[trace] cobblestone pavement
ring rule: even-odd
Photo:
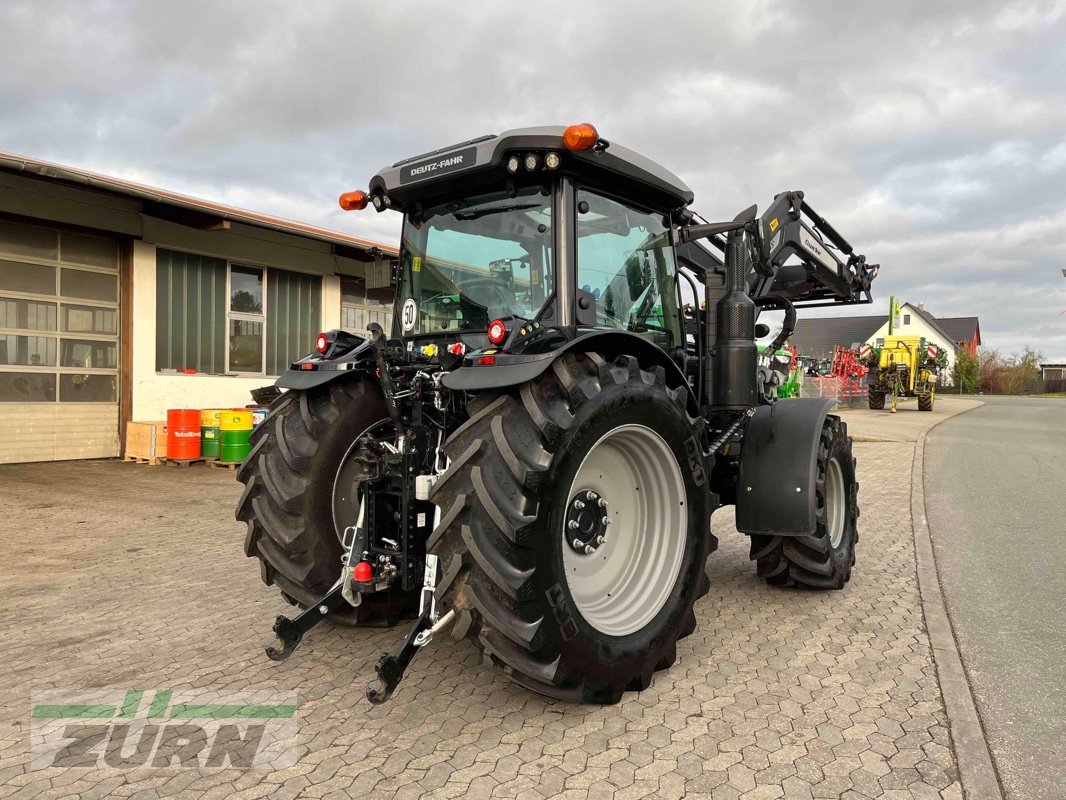
[[[575,706],[547,700],[521,689],[481,661],[473,644],[445,639],[420,655],[390,704],[371,708],[362,695],[378,654],[401,639],[401,631],[318,628],[289,662],[275,665],[262,655],[273,617],[291,608],[260,582],[257,565],[242,555],[243,530],[231,517],[239,488],[227,471],[136,466],[111,461],[0,467],[0,512],[6,531],[0,575],[4,650],[0,668],[0,797],[398,797],[516,797],[909,798],[963,798],[918,599],[909,509],[911,443],[857,443],[862,504],[857,570],[844,592],[819,593],[773,588],[756,581],[744,538],[733,530],[729,510],[714,515],[722,546],[708,561],[712,592],[697,604],[699,630],[679,644],[677,664],[656,676],[653,687],[612,707]],[[280,771],[29,769],[29,709],[32,689],[101,688],[276,689],[299,694],[299,763]]]

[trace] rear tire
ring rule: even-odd
[[[933,410],[933,398],[932,394],[922,394],[918,396],[918,411],[925,411],[929,412]]]
[[[625,355],[610,365],[595,353],[564,356],[541,376],[511,392],[481,396],[470,406],[471,419],[447,439],[450,468],[435,485],[430,499],[440,507],[441,521],[428,542],[428,550],[441,558],[442,577],[437,589],[438,600],[461,610],[460,630],[477,634],[485,653],[517,683],[545,695],[578,702],[615,703],[626,691],[647,688],[655,671],[669,667],[676,659],[676,641],[695,630],[694,602],[710,588],[704,566],[713,541],[708,520],[718,498],[708,490],[709,470],[699,448],[700,422],[687,416],[685,389],[668,390],[663,369],[641,370],[636,359]],[[592,553],[571,546],[573,536],[587,538]],[[603,513],[613,524],[600,526],[598,498],[609,502]],[[642,572],[634,566],[661,565]],[[609,530],[602,544],[596,537]]]
[[[757,575],[773,585],[793,585],[817,589],[841,589],[850,578],[855,559],[855,549],[858,538],[857,528],[858,506],[857,502],[858,484],[855,479],[855,461],[846,425],[837,416],[828,416],[824,424],[818,447],[816,490],[817,503],[815,531],[813,535],[795,536],[751,535],[750,557],[757,562]]]
[[[335,487],[338,471],[353,442],[365,432],[388,418],[381,390],[368,380],[345,380],[304,391],[289,390],[273,403],[266,418],[251,434],[252,451],[237,472],[237,479],[246,486],[236,508],[236,519],[246,522],[245,555],[260,559],[262,580],[268,585],[276,585],[290,603],[306,608],[326,594],[340,575],[342,550],[338,528],[355,523],[353,508],[345,508],[343,524],[334,522],[334,503],[345,504]],[[395,589],[364,595],[360,607],[334,612],[329,619],[348,624],[393,625],[417,609],[417,593]]]
[[[871,386],[869,389],[869,398],[868,405],[870,410],[883,410],[885,406],[885,393],[876,387]]]

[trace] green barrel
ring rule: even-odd
[[[214,427],[205,427],[201,426],[201,454],[204,459],[218,459],[220,456],[220,428],[216,426]]]
[[[220,430],[220,461],[228,463],[239,463],[244,461],[250,451],[251,447],[248,441],[251,430]]]
[[[251,411],[244,409],[225,410],[220,416],[220,461],[226,463],[242,463],[249,454],[251,448],[248,440],[253,428],[253,416]]]
[[[228,409],[202,409],[201,414],[201,456],[206,459],[218,459],[220,455],[220,433],[221,415]]]

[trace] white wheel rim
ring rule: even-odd
[[[608,636],[623,636],[641,630],[660,612],[675,588],[686,544],[688,513],[683,476],[671,449],[658,433],[636,424],[617,427],[600,438],[586,454],[567,495],[568,508],[574,498],[591,492],[608,502],[603,512],[609,521],[606,540],[591,553],[578,552],[571,546],[572,538],[564,520],[562,533],[563,561],[568,588],[580,615],[595,629]]]
[[[828,462],[825,484],[825,503],[826,523],[831,546],[834,550],[839,547],[843,537],[845,518],[845,497],[843,476],[839,462],[835,457]]]

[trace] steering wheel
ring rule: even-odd
[[[515,304],[515,297],[511,295],[501,286],[490,278],[465,280],[462,285],[458,287],[460,292],[473,299],[485,289],[489,290],[492,295],[490,302],[483,304],[487,310],[493,303],[511,311]]]

